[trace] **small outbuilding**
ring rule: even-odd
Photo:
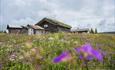
[[[74,30],[73,29],[72,33],[89,33],[90,30],[87,28],[82,29],[78,28]]]
[[[8,33],[19,34],[27,34],[27,28],[26,27],[18,26],[7,25],[7,27]]]
[[[43,34],[44,32],[44,28],[41,27],[36,25],[32,25],[22,26],[15,26],[7,25],[7,27],[8,33],[17,34],[26,34],[30,35],[37,34]]]
[[[44,34],[45,33],[44,28],[41,27],[37,25],[27,25],[28,31],[28,35],[39,34]]]

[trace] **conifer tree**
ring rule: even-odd
[[[95,27],[95,35],[97,33],[97,29]]]
[[[91,27],[90,33],[94,33],[93,29]]]

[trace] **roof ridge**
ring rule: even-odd
[[[58,25],[63,26],[69,28],[71,28],[71,26],[62,22],[55,19],[45,17],[44,19],[47,20],[51,20],[48,22],[52,22]]]

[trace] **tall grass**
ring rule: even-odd
[[[39,35],[35,35],[31,36],[23,35],[5,34],[0,34],[0,69],[5,70],[87,70],[87,68],[81,66],[81,62],[78,57],[78,56],[73,48],[78,47],[84,44],[85,43],[90,43],[92,44],[94,48],[98,49],[99,48],[106,53],[106,55],[103,62],[99,62],[95,60],[91,61],[88,62],[88,69],[91,70],[104,70],[102,69],[106,70],[110,69],[111,70],[115,68],[115,66],[112,61],[115,60],[115,37],[114,35],[92,34],[80,34],[62,33],[53,33],[55,34]],[[72,60],[68,62],[64,62],[56,64],[52,62],[53,58],[57,56],[65,50],[70,50],[73,57],[73,59]]]

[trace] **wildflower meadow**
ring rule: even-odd
[[[7,34],[1,33],[0,36],[0,70],[115,70],[115,35],[111,34],[85,34],[67,33],[59,33],[40,35],[25,35]]]

